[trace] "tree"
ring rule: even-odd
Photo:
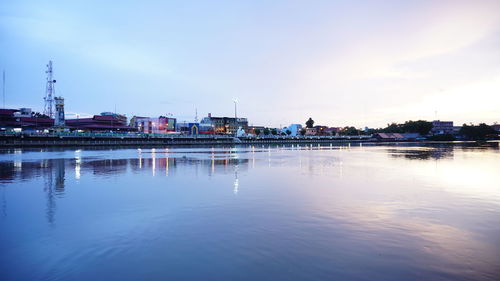
[[[307,129],[303,128],[300,130],[300,133],[303,137],[306,133],[306,130]]]
[[[267,128],[265,128],[263,132],[265,134],[263,135],[267,135],[266,136],[270,134],[270,130]]]
[[[496,134],[496,132],[492,127],[485,124],[486,123],[482,123],[477,126],[463,124],[462,128],[460,129],[459,133],[466,137],[466,138],[474,140],[482,140],[486,139],[487,136],[491,134]]]
[[[276,129],[272,129],[271,132],[272,135],[277,135],[277,130]]]
[[[315,121],[311,118],[309,118],[306,122],[306,127],[309,128],[313,128],[314,122]]]
[[[33,112],[31,113],[32,117],[37,118],[51,118],[48,115],[37,112]]]
[[[388,124],[386,128],[379,130],[380,131],[386,133],[418,133],[421,135],[427,135],[429,132],[433,127],[432,122],[425,121],[423,120],[413,121],[409,120],[411,121],[407,121],[403,124],[399,124],[395,123]]]
[[[261,130],[259,129],[255,129],[254,131],[256,136],[259,136],[261,132]]]
[[[359,135],[359,129],[358,131],[355,127],[349,126],[351,127],[347,126],[342,129],[341,134],[344,135],[350,136]]]
[[[287,129],[286,132],[287,135],[291,135],[291,131]]]

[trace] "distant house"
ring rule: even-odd
[[[263,134],[263,133],[265,129],[265,127],[263,126],[248,126],[248,130],[247,133],[253,135],[257,135],[256,130],[260,131],[259,132],[259,134]]]
[[[174,133],[176,128],[176,119],[168,117],[161,116],[156,118],[134,116],[131,120],[130,124],[140,132],[150,134],[165,134]]]
[[[328,134],[329,135],[331,134],[327,133],[328,127],[326,126],[321,126],[317,125],[319,126],[314,126],[314,127],[316,130],[316,135],[323,136]]]
[[[305,135],[308,136],[312,136],[317,135],[317,129],[315,128],[306,128],[306,130]]]
[[[325,128],[324,133],[327,135],[338,135],[342,130],[342,128],[340,127],[330,127],[326,129]]]
[[[431,133],[435,135],[444,134],[452,134],[454,131],[453,121],[445,121],[435,120],[432,122],[433,128],[431,129]]]
[[[500,124],[495,124],[490,126],[492,127],[492,128],[498,132],[500,132]]]

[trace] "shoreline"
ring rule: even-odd
[[[186,136],[176,136],[132,135],[105,134],[0,134],[0,148],[25,147],[61,147],[122,146],[184,146],[227,145],[271,145],[276,144],[280,145],[293,144],[332,144],[355,143],[379,144],[390,143],[468,143],[474,143],[477,141],[448,141],[410,140],[379,140],[366,136],[303,136],[297,137],[281,136],[257,138],[253,137],[214,136],[210,135]]]

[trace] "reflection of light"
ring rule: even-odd
[[[15,170],[20,171],[22,170],[22,161],[20,160],[15,160],[14,163]]]
[[[213,155],[212,158],[211,165],[212,173],[216,172],[215,171],[215,159]]]
[[[167,156],[166,161],[166,176],[168,176],[169,168],[169,159]]]
[[[238,165],[235,165],[235,178],[233,191],[235,195],[238,193],[239,187],[238,170]]]
[[[140,168],[142,168],[142,151],[139,147],[138,151],[139,167]]]
[[[233,189],[234,194],[237,194],[238,192],[239,182],[240,181],[236,178],[234,182],[234,191]]]
[[[152,152],[152,173],[154,177],[155,175],[156,159],[156,151],[153,147]]]
[[[80,179],[81,175],[80,171],[81,167],[81,156],[80,154],[81,150],[76,150],[75,153],[75,179]]]

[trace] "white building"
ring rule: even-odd
[[[300,135],[300,130],[302,129],[302,125],[300,124],[292,124],[287,127],[282,128],[281,132],[287,134],[285,133],[289,130],[291,132],[290,136],[296,136]]]

